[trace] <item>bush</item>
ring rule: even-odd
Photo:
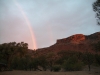
[[[53,67],[53,71],[57,72],[61,70],[61,69],[60,65],[54,65]]]
[[[82,70],[83,64],[82,62],[78,62],[78,59],[75,57],[70,57],[69,59],[64,62],[63,67],[66,71],[77,71]]]
[[[81,62],[77,62],[79,63],[74,64],[74,71],[78,71],[82,70],[83,66],[83,63]]]

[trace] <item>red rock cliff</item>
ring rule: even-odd
[[[67,38],[57,40],[57,41],[54,45],[50,46],[51,47],[37,49],[37,51],[42,53],[53,52],[58,52],[62,50],[71,50],[85,52],[85,51],[89,51],[93,52],[94,51],[93,48],[92,44],[94,44],[99,41],[100,41],[100,32],[99,32],[86,36],[82,34],[78,34],[71,36]]]
[[[57,44],[66,43],[77,43],[75,44],[82,42],[80,41],[84,41],[86,39],[84,35],[82,34],[75,34],[77,35],[70,36],[70,37],[58,40],[57,39]]]

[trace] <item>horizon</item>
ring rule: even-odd
[[[47,47],[44,47],[35,49],[31,49],[27,48],[30,50],[34,50],[35,51],[39,49],[47,48],[51,46],[51,45]],[[57,39],[56,40],[56,42],[54,44],[57,43],[57,40],[60,40],[65,39],[69,37],[74,36],[72,35],[65,38]],[[23,42],[29,44],[27,42],[21,41],[20,42],[12,41],[13,42],[19,43]],[[98,33],[98,32],[96,32],[91,34],[90,35],[97,33]],[[90,36],[88,35],[86,35],[82,34],[82,35],[86,36]],[[7,43],[11,43],[9,42],[4,42]],[[76,35],[78,34],[73,34]],[[100,33],[100,30],[99,32],[99,33]],[[2,42],[2,44],[3,44],[3,43]],[[52,44],[52,45],[53,45],[53,44]]]
[[[81,34],[88,35],[92,34],[96,32],[100,32],[100,26],[98,25],[97,24],[95,16],[96,13],[93,10],[92,5],[95,0],[88,1],[86,0],[77,0],[79,1],[71,0],[41,0],[36,0],[38,1],[33,0],[27,1],[29,0],[9,0],[11,1],[5,0],[0,0],[0,33],[1,37],[0,40],[0,44],[10,42],[16,41],[17,42],[23,42],[23,41],[29,45],[28,48],[33,50],[36,49],[47,47],[48,47],[56,42],[57,38],[58,39],[66,38],[75,34]]]

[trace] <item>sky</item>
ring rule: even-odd
[[[80,34],[89,35],[100,31],[100,26],[98,25],[97,24],[95,16],[95,12],[93,10],[92,5],[95,0],[0,0],[0,44],[5,43],[14,42],[14,41],[18,43],[19,42],[23,42],[28,43],[29,47],[29,49],[35,49],[47,47],[56,43],[57,39],[67,38],[68,37],[75,34]]]

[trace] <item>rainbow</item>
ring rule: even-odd
[[[31,24],[29,20],[24,11],[20,5],[16,0],[14,0],[15,3],[17,7],[18,7],[22,14],[25,20],[31,34],[33,46],[33,49],[37,49],[37,46],[35,36],[32,29]]]
[[[50,42],[50,44],[52,44],[54,40],[53,36],[52,29],[50,25],[49,24],[47,29],[49,30],[50,38],[49,36]]]

